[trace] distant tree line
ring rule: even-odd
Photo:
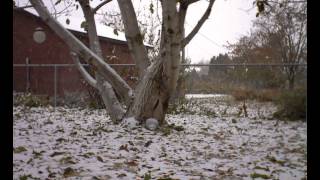
[[[307,30],[306,26],[307,22],[307,2],[294,3],[285,1],[282,4],[269,2],[267,6],[265,6],[266,10],[260,13],[258,18],[254,21],[252,30],[248,35],[242,36],[236,43],[226,45],[230,51],[228,54],[221,54],[212,57],[208,63],[213,64],[252,64],[256,63],[261,64],[298,64],[307,63]],[[195,86],[194,79],[203,80],[204,87],[214,88],[228,84],[234,86],[244,86],[257,89],[268,88],[283,88],[291,90],[306,85],[306,72],[307,70],[305,66],[284,66],[276,67],[272,66],[256,67],[248,67],[242,66],[238,67],[222,66],[209,66],[207,75],[203,75],[206,68],[200,68],[200,72],[191,71],[189,78],[193,79],[193,84],[190,79],[188,84]],[[213,83],[217,85],[209,85],[209,82]]]

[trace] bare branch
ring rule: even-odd
[[[187,6],[200,0],[183,0],[181,3],[181,5],[186,7]]]
[[[117,89],[121,98],[129,101],[131,98],[132,90],[128,84],[123,80],[117,72],[106,63],[105,63],[103,59],[98,56],[94,53],[88,48],[78,39],[70,32],[67,30],[58,22],[52,17],[44,5],[42,1],[38,0],[30,0],[32,4],[44,22],[62,39],[63,39],[70,49],[76,53],[84,60],[90,64],[91,63],[101,72],[103,76],[108,78],[110,84]]]
[[[143,37],[138,26],[137,18],[131,1],[125,0],[118,0],[118,4],[120,9],[123,22],[125,30],[125,34],[128,44],[130,52],[131,55],[134,60],[138,66],[139,70],[139,74],[140,78],[142,77],[145,72],[145,71],[149,64],[149,61],[146,48],[143,43]]]
[[[94,13],[95,13],[102,7],[108,3],[112,1],[113,0],[106,0],[104,1],[95,7],[92,11]]]
[[[101,46],[99,40],[99,38],[97,34],[96,26],[94,16],[94,14],[90,6],[89,5],[89,0],[82,0],[84,1],[79,1],[79,3],[81,7],[86,21],[87,27],[87,31],[89,39],[90,49],[95,53],[101,58],[103,57],[102,54]]]
[[[182,43],[181,48],[185,47],[192,39],[198,32],[199,31],[201,27],[209,16],[211,12],[212,7],[215,1],[216,0],[210,0],[209,4],[205,12],[192,31],[190,32],[186,38],[182,40]]]
[[[70,13],[70,9],[69,8],[73,5],[70,3],[66,5],[66,3],[64,3],[65,5],[64,9],[63,9],[58,12],[55,13],[60,16],[60,15]]]
[[[101,96],[106,106],[107,110],[111,117],[111,119],[115,120],[117,122],[121,121],[123,118],[125,114],[125,110],[124,109],[119,102],[113,88],[111,84],[106,81],[104,81],[102,85],[99,90],[100,90]]]
[[[178,11],[179,21],[179,31],[183,33],[183,37],[181,38],[185,38],[184,35],[184,29],[185,31],[184,27],[185,19],[187,11],[188,6],[180,6],[179,13]]]
[[[77,54],[73,52],[70,53],[72,58],[73,58],[74,62],[76,65],[76,66],[86,81],[93,87],[97,89],[97,81],[87,72],[83,66],[84,65],[81,65],[79,58]]]

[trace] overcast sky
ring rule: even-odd
[[[193,63],[203,60],[209,60],[212,56],[227,52],[227,49],[223,46],[230,42],[235,42],[240,36],[248,33],[252,25],[252,21],[255,17],[256,10],[253,6],[253,0],[216,0],[214,4],[209,18],[202,27],[199,32],[189,44],[186,49],[186,55],[191,58]],[[202,1],[191,6],[189,10],[188,8],[188,13],[186,21],[186,34],[191,31],[192,27],[198,22],[198,20],[202,15],[206,8],[207,2]]]
[[[216,0],[213,6],[209,19],[204,24],[197,35],[194,38],[186,47],[186,56],[191,58],[192,63],[197,63],[201,61],[208,61],[211,57],[220,53],[224,53],[228,51],[224,46],[229,42],[235,42],[240,36],[248,33],[252,25],[252,21],[255,17],[256,10],[253,6],[253,0]],[[189,7],[185,25],[186,31],[186,35],[190,32],[205,11],[208,4],[207,0],[200,0],[200,2],[194,3]],[[71,16],[79,18],[79,25],[83,16],[81,9],[76,12],[72,12]],[[143,6],[144,1],[146,5],[150,5],[150,1],[146,1],[134,0],[135,7]],[[26,0],[19,0],[17,5],[22,6],[29,2]],[[51,1],[55,4],[56,0],[44,0],[46,5],[51,6]],[[107,5],[112,7],[117,8],[116,0],[110,4]],[[95,1],[98,3],[102,1]]]

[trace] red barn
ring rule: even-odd
[[[66,64],[73,64],[73,60],[70,56],[70,52],[68,47],[61,38],[56,35],[38,16],[24,10],[13,10],[13,64],[44,64],[47,66],[35,67],[27,67],[14,65],[13,70],[13,90],[17,92],[24,92],[27,90],[34,94],[54,96],[54,79],[56,78],[56,94],[62,97],[65,93],[86,91],[82,78],[75,66],[63,66]],[[116,36],[113,34],[106,35],[101,32],[114,31],[106,26],[102,27],[100,24],[97,28],[102,50],[105,57],[116,56],[117,58],[106,60],[111,64],[134,64],[129,52],[128,46],[123,34]],[[134,67],[123,66],[125,67],[114,67],[129,84],[133,84],[135,71]],[[63,25],[84,43],[88,46],[88,38],[86,32],[80,28],[80,24],[78,29],[75,25],[70,27]],[[34,34],[39,31],[44,32],[46,38],[40,39]],[[53,64],[57,64],[56,75],[54,72],[54,68]]]

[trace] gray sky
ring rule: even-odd
[[[201,61],[208,61],[211,57],[220,53],[224,53],[228,51],[224,46],[229,42],[235,42],[240,36],[248,33],[252,25],[252,21],[255,17],[256,10],[253,6],[253,0],[216,0],[213,6],[209,19],[204,24],[197,35],[194,38],[186,47],[186,56],[191,58],[192,63],[197,63]],[[201,0],[201,1],[193,4],[189,7],[185,25],[186,31],[186,36],[191,31],[207,8],[208,2],[205,0]],[[144,5],[149,5],[150,1],[133,0],[135,7],[140,7]],[[79,27],[83,15],[80,9],[76,12],[72,12],[71,16],[79,18]],[[106,8],[114,8],[118,9],[116,1],[115,1],[110,4],[108,4]],[[22,6],[26,4],[29,0],[19,0],[17,5]],[[45,4],[51,7],[51,1],[55,4],[56,0],[44,0]],[[94,1],[93,2],[99,3],[102,1]]]
[[[252,25],[251,21],[255,18],[256,9],[253,6],[253,0],[217,0],[214,4],[209,18],[202,27],[199,32],[190,43],[186,48],[186,55],[191,58],[193,63],[200,62],[198,61],[204,60],[208,61],[212,56],[227,52],[227,49],[223,46],[227,44],[227,41],[231,43],[236,41],[240,36],[248,33]],[[186,21],[186,34],[191,31],[192,27],[197,23],[199,19],[202,15],[206,8],[207,2],[202,1],[190,6],[190,9],[188,9],[188,13]],[[245,10],[252,9],[249,11]]]

